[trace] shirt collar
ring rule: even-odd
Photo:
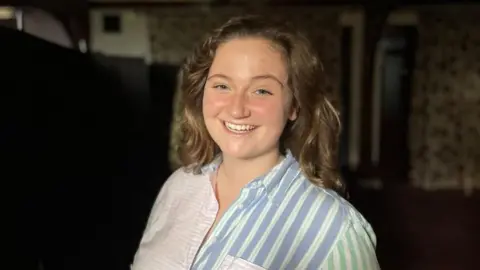
[[[300,168],[299,164],[288,149],[284,160],[276,166],[268,173],[264,176],[260,180],[265,188],[268,195],[275,203],[279,204],[285,198],[284,196],[287,191],[291,185],[300,173]]]
[[[300,173],[300,165],[293,156],[290,150],[287,150],[285,157],[280,163],[275,166],[267,173],[253,180],[244,187],[248,189],[255,189],[263,187],[269,195],[274,201],[280,200],[291,185]],[[218,155],[211,163],[204,166],[201,170],[203,174],[209,174],[215,172],[218,168],[222,161],[222,156]]]
[[[217,170],[223,159],[221,154],[220,154],[216,156],[212,162],[206,165],[201,168],[201,173],[205,175],[208,174],[215,172]]]

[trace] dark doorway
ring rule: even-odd
[[[341,67],[340,92],[340,109],[341,130],[339,146],[339,156],[338,160],[341,174],[343,180],[346,185],[346,191],[350,197],[353,192],[354,186],[353,187],[354,182],[352,178],[349,158],[350,146],[349,148],[350,121],[349,114],[350,116],[351,98],[350,92],[351,90],[351,79],[352,71],[351,73],[352,61],[352,50],[353,28],[352,26],[342,26],[341,43]]]
[[[397,179],[404,181],[408,179],[409,164],[408,137],[408,126],[410,106],[411,88],[414,65],[415,52],[418,32],[415,26],[387,26],[379,45],[384,47],[382,57],[383,61],[381,67],[381,95],[380,118],[379,167],[382,178],[390,180]]]
[[[340,92],[340,106],[341,130],[339,156],[339,164],[343,171],[348,169],[349,157],[349,120],[350,108],[351,102],[350,97],[351,67],[351,60],[352,40],[353,26],[342,27],[341,44],[341,69]]]

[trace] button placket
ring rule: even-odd
[[[196,230],[194,235],[201,235],[205,236],[210,229],[215,219],[216,215],[218,211],[218,204],[210,187],[209,186],[208,193],[209,200],[205,201],[198,214],[199,221],[205,221],[203,222],[198,222],[197,230]],[[212,233],[208,239],[200,238],[198,240],[199,242],[191,246],[188,255],[189,253],[187,264],[194,264],[198,258],[202,257],[207,251],[216,241],[215,235]]]

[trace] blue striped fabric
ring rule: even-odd
[[[289,152],[283,161],[265,176],[254,180],[243,189],[239,197],[230,207],[213,230],[211,235],[199,251],[194,262],[192,269],[218,269],[226,256],[267,269],[379,269],[375,254],[375,236],[371,227],[355,208],[333,191],[317,187],[306,179],[300,171],[299,165]],[[204,173],[212,172],[217,168],[218,161],[205,169]]]

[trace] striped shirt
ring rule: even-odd
[[[218,211],[218,205],[210,179],[220,164],[218,160],[205,167],[200,175],[189,174],[183,169],[179,169],[167,180],[154,205],[132,266],[132,270],[189,269],[337,269],[356,269],[374,270],[379,268],[375,253],[376,237],[370,225],[358,211],[334,191],[318,187],[308,181],[300,171],[299,165],[289,152],[285,159],[267,174],[252,181],[242,189],[239,196],[226,211],[205,241],[204,239],[214,222]]]

